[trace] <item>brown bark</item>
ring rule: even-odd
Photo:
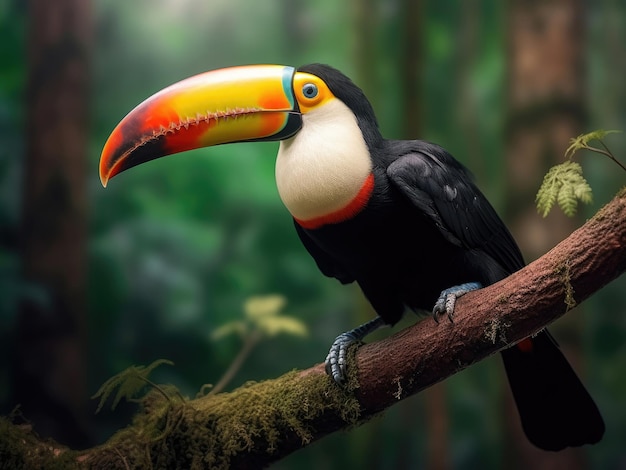
[[[626,270],[626,190],[582,227],[548,253],[523,269],[498,283],[465,296],[458,301],[454,323],[424,320],[383,340],[360,347],[351,361],[351,376],[347,388],[337,387],[326,375],[322,364],[272,380],[245,386],[231,393],[207,396],[182,403],[174,398],[167,400],[154,393],[144,400],[144,410],[136,416],[133,425],[117,434],[101,447],[86,452],[74,461],[96,468],[199,466],[214,468],[261,468],[332,432],[363,422],[392,405],[430,386],[544,327],[568,311],[573,302],[580,303]],[[13,430],[20,436],[13,441],[25,442],[19,457],[36,458],[37,445],[24,429]],[[68,458],[66,454],[47,443],[40,448],[49,458]],[[0,458],[8,450],[0,444]]]
[[[16,355],[13,365],[13,403],[18,404],[41,433],[75,445],[86,444],[82,412],[86,397],[85,293],[86,185],[88,103],[90,16],[90,3],[84,0],[30,0],[29,5],[27,110],[26,121],[27,143],[24,170],[21,251],[24,278],[29,288],[21,300],[17,328]]]

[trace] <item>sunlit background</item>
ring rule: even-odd
[[[84,271],[74,288],[82,327],[68,329],[57,320],[56,290],[67,287],[63,280],[47,283],[29,277],[25,259],[33,226],[22,221],[38,161],[25,158],[36,138],[29,81],[53,79],[28,59],[39,1],[6,0],[0,4],[0,398],[4,415],[17,405],[40,433],[77,447],[95,445],[126,424],[135,408],[131,403],[94,415],[95,404],[88,399],[107,378],[129,366],[166,358],[176,363],[156,370],[154,381],[176,384],[185,396],[195,397],[204,383],[217,383],[246,341],[236,335],[215,338],[211,332],[226,323],[243,319],[246,298],[279,293],[288,301],[282,313],[302,320],[309,330],[306,338],[285,334],[260,341],[227,388],[322,362],[333,337],[373,316],[357,288],[323,277],[300,243],[274,186],[275,143],[250,143],[199,150],[155,161],[121,175],[102,189],[96,168],[103,142],[118,121],[139,102],[165,86],[196,73],[232,65],[274,63],[297,66],[312,62],[328,63],[342,70],[364,89],[375,107],[383,133],[387,138],[420,138],[441,144],[473,170],[479,184],[511,228],[529,261],[540,256],[609,200],[626,179],[613,163],[591,155],[579,155],[594,193],[594,202],[572,221],[554,213],[544,220],[534,210],[534,196],[548,167],[560,161],[571,137],[597,128],[626,129],[626,6],[615,0],[507,1],[319,0],[122,0],[62,1],[64,14],[49,17],[62,29],[73,4],[83,4],[66,23],[83,25],[84,64],[89,75],[88,92],[79,96],[88,110],[81,186],[69,196],[83,211],[68,228],[84,235],[71,251],[49,259],[78,259]],[[552,327],[595,398],[608,424],[604,440],[596,446],[558,454],[542,453],[526,445],[511,404],[499,357],[493,357],[402,403],[360,428],[331,435],[276,464],[274,468],[527,468],[620,468],[626,465],[626,299],[621,278]],[[626,136],[618,134],[606,138],[615,155],[624,156]],[[56,214],[46,211],[36,216],[52,221]],[[42,56],[61,61],[52,49]],[[34,304],[38,313],[30,324]]]

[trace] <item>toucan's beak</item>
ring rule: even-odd
[[[273,65],[254,65],[216,70],[185,79],[155,94],[136,107],[115,128],[105,144],[101,157],[99,170],[102,183],[105,187],[110,178],[127,169],[153,159],[191,149],[232,142],[270,140],[282,140],[294,134],[300,129],[302,121],[292,88],[292,82],[295,71],[292,67]]]

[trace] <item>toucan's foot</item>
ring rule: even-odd
[[[331,376],[334,381],[339,384],[343,384],[345,380],[347,370],[346,367],[346,356],[349,346],[357,340],[349,331],[340,335],[336,338],[331,346],[325,361],[325,365],[326,373]]]
[[[438,323],[441,318],[446,314],[450,322],[453,322],[455,304],[457,299],[469,292],[482,288],[481,284],[477,282],[471,282],[451,287],[442,291],[433,309],[433,318]]]
[[[379,317],[376,318],[347,332],[341,334],[336,338],[331,346],[325,361],[326,373],[331,376],[336,383],[341,385],[345,382],[347,374],[347,352],[349,348],[354,342],[362,340],[366,336],[384,325],[384,321]]]

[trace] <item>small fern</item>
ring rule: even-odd
[[[536,204],[538,212],[545,218],[556,202],[563,212],[570,217],[574,216],[579,202],[587,204],[592,201],[592,190],[583,175],[582,167],[578,163],[571,161],[575,153],[580,150],[588,150],[608,157],[626,171],[626,167],[618,161],[602,140],[609,134],[620,132],[616,130],[597,130],[571,139],[571,144],[565,152],[566,162],[554,166],[548,171],[536,196]],[[598,141],[602,148],[590,146],[590,141]]]
[[[622,133],[618,130],[605,130],[599,129],[586,134],[582,134],[570,140],[571,145],[568,148],[565,153],[565,159],[571,159],[578,150],[588,150],[608,156],[624,169],[626,169],[619,161],[617,161],[613,155],[603,142],[603,140],[607,135],[615,133]],[[597,140],[604,149],[600,149],[589,145],[589,142],[593,141]]]
[[[589,203],[592,201],[592,190],[582,174],[582,168],[577,162],[567,161],[566,162],[553,166],[545,176],[542,184],[537,194],[536,198],[537,210],[545,218],[556,202],[566,215],[570,217],[576,214],[578,202]]]
[[[169,395],[158,385],[149,380],[148,377],[154,369],[163,364],[173,365],[173,362],[163,359],[159,359],[147,366],[132,366],[108,379],[91,398],[94,399],[98,398],[100,399],[96,412],[97,413],[103,408],[104,404],[117,388],[117,391],[110,409],[114,410],[123,397],[128,401],[134,401],[136,397],[147,384],[161,393],[167,400],[170,400]]]

